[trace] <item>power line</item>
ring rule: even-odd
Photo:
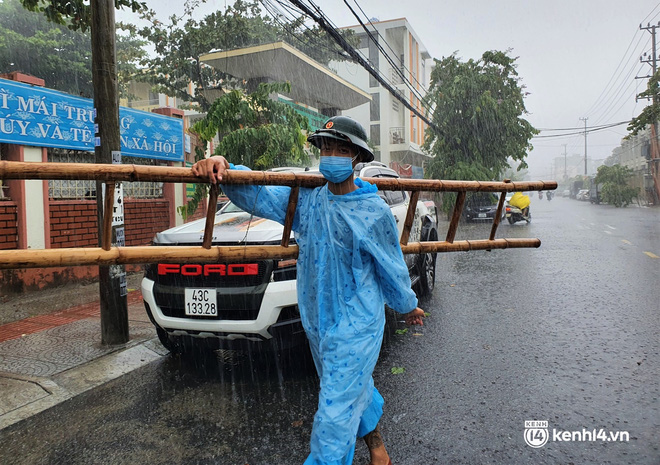
[[[633,57],[635,52],[628,54],[635,39],[641,29],[645,29],[640,25],[640,29],[636,30],[623,56],[608,83],[603,91],[596,101],[591,107],[587,113],[596,113],[596,109],[600,106],[606,106],[603,110],[599,110],[600,116],[596,121],[602,121],[607,119],[612,113],[620,111],[625,106],[625,100],[621,105],[617,106],[622,99],[627,96],[626,91],[632,86],[630,82],[627,86],[626,83],[630,78],[631,74],[635,67],[634,62],[630,67],[628,64]],[[621,69],[616,78],[617,79],[623,75],[625,67],[621,67],[627,55],[626,66],[629,66],[629,70],[623,81],[616,90],[612,80],[620,67]],[[659,2],[644,19],[642,23],[652,16],[660,6]],[[641,35],[633,50],[638,50],[639,46],[643,39],[643,35]],[[651,39],[647,39],[646,43],[644,44],[643,49],[647,47]],[[614,95],[610,98],[605,98],[612,90]],[[658,16],[657,12],[652,19]],[[639,61],[643,61],[641,57]],[[611,87],[608,86],[612,83]]]
[[[335,30],[341,29],[337,25],[332,22],[323,12],[318,5],[314,4],[313,0],[308,0],[311,5],[314,6],[320,17],[324,18]],[[373,38],[363,24],[363,27],[372,40],[372,41],[389,62],[392,64],[391,57],[383,50],[378,41]],[[396,85],[394,84],[390,78],[378,68],[374,68],[377,73],[392,86]],[[347,6],[360,23],[362,24],[359,17],[356,14],[347,3]],[[400,76],[409,89],[414,92],[414,90],[410,88],[406,79],[402,76]],[[369,61],[369,57],[362,54],[364,60]],[[362,53],[358,50],[356,50],[357,53]],[[378,33],[377,29],[375,33]],[[388,47],[391,48],[388,43]],[[399,92],[398,89],[395,91]]]
[[[660,7],[660,3],[658,3],[653,9],[641,22],[642,23],[643,23],[652,15],[654,11]],[[652,18],[648,20],[651,21],[657,17],[660,12],[659,13],[655,13],[657,14]]]
[[[346,0],[344,2],[351,12],[355,17],[373,43],[374,43],[378,50],[382,53],[386,60],[392,67],[396,71],[398,75],[401,79],[415,96],[419,99],[423,98],[417,92],[410,84],[389,55],[385,51],[380,44],[378,39],[374,37],[372,33],[368,29],[357,14],[349,4]]]
[[[543,131],[568,131],[583,130],[583,128],[581,127],[572,127],[570,128],[558,128],[554,129],[544,128],[537,128],[538,130]],[[591,128],[595,128],[610,127],[612,123],[608,123],[606,124],[594,126],[591,126]],[[628,123],[626,122],[622,122],[618,123],[613,123],[618,125],[621,124]]]
[[[635,55],[634,51],[629,55],[628,55],[630,48],[638,34],[639,34],[639,30],[635,30],[635,32],[627,48],[614,71],[608,82],[603,90],[597,99],[585,113],[586,114],[590,114],[594,113],[597,106],[601,105],[601,98],[605,99],[604,98],[606,94],[610,91],[609,87],[622,64],[627,55],[626,65],[623,67],[627,66],[631,58]],[[643,37],[641,34],[635,48],[636,49]],[[622,69],[616,79],[620,76],[624,69]]]
[[[610,116],[614,116],[627,104],[628,100],[627,97],[621,104],[618,108],[614,109],[614,107],[606,114],[600,119],[606,119],[610,117]],[[626,90],[631,89],[629,88],[634,87],[632,90],[632,96],[635,96],[637,87],[635,86],[635,82],[631,82],[627,87]],[[630,92],[626,95],[622,94],[622,97],[625,97],[630,96]],[[614,106],[617,103],[613,103]]]
[[[335,28],[331,26],[323,14],[317,15],[308,7],[299,0],[288,0],[301,9],[316,22],[353,58],[362,66],[384,87],[398,100],[407,108],[436,131],[440,132],[439,127],[414,107],[375,70],[372,65],[360,55],[339,33]]]
[[[407,68],[403,62],[400,65],[402,69],[399,69],[392,61],[392,60],[380,45],[380,44],[381,40],[378,40],[376,44],[391,65],[406,84],[409,84],[403,72],[405,70],[411,76],[414,83],[423,88],[424,88],[424,85],[418,81],[413,72]],[[383,39],[382,40],[392,53],[396,53],[378,30],[371,20],[356,0],[353,0],[356,5],[373,28],[379,39]],[[369,34],[369,32],[358,16],[348,4],[347,0],[343,0],[360,23],[365,31]],[[418,98],[422,101],[423,97],[418,95]],[[415,92],[415,89],[410,89],[414,92]]]
[[[318,12],[320,17],[326,20],[335,30],[339,29],[328,17],[324,15],[320,8],[316,5],[310,0],[309,2]],[[290,11],[294,11],[299,14],[304,15],[306,13],[299,8],[297,9],[292,6],[286,5],[280,0],[274,0],[278,3]],[[378,69],[374,70],[380,74],[382,79],[388,81],[391,86],[392,82]],[[342,58],[353,58],[345,52],[341,53],[336,51]],[[261,0],[263,4],[263,2],[270,2],[270,0]],[[367,57],[363,57],[364,61],[369,59]],[[360,54],[360,50],[356,50],[356,53]],[[275,6],[275,11],[280,11]],[[269,13],[274,14],[269,9]],[[420,97],[419,98],[421,103],[423,104]],[[307,27],[308,30],[311,31],[311,29]],[[286,29],[290,32],[292,30]],[[386,58],[390,58],[387,55]],[[402,98],[406,98],[403,95]],[[384,55],[386,53],[383,51]],[[403,80],[405,81],[407,85],[407,81]],[[271,7],[273,7],[272,5],[271,3]]]
[[[624,67],[621,68],[616,78],[612,85],[604,91],[602,99],[593,106],[588,114],[601,116],[594,116],[598,121],[602,121],[604,114],[608,113],[612,106],[614,106],[613,101],[618,100],[621,96],[621,92],[627,88],[636,72],[638,62],[634,56],[630,55],[627,60]],[[644,37],[640,36],[633,50],[639,51],[641,43]],[[641,49],[647,45],[645,44]]]
[[[548,138],[562,138],[572,136],[580,135],[584,135],[585,133],[589,133],[603,130],[618,126],[625,124],[629,124],[631,121],[625,121],[621,122],[589,128],[585,128],[587,129],[581,131],[567,134],[545,135],[534,136],[533,139]]]
[[[296,13],[302,15],[303,13],[294,9],[290,6],[285,4],[281,1],[277,0],[277,3],[288,10],[291,16],[289,17],[270,0],[260,0],[266,11],[270,14],[274,21],[278,24],[303,46],[311,45],[303,40],[292,26],[299,19],[292,15]],[[317,47],[322,48],[332,53],[337,55],[343,59],[349,58],[346,54],[339,50],[330,47],[324,43],[321,37],[301,21],[300,25],[306,29],[310,34],[310,39],[314,39],[313,44]]]
[[[608,119],[608,118],[612,112],[612,110],[622,99],[626,99],[626,100],[630,97],[634,97],[634,94],[630,95],[625,93],[634,85],[635,81],[632,77],[635,73],[635,68],[631,67],[629,72],[626,76],[625,79],[619,87],[615,94],[610,99],[606,108],[601,111],[600,117],[596,118],[596,122],[600,122]]]

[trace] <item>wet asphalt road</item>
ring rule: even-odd
[[[444,464],[597,464],[660,464],[660,258],[660,213],[660,209],[634,208],[618,209],[560,198],[550,201],[532,199],[532,224],[501,225],[498,237],[540,237],[541,249],[439,254],[435,295],[421,304],[430,314],[424,327],[397,334],[404,326],[391,316],[382,356],[374,376],[386,402],[381,428],[395,465]],[[318,385],[309,360],[299,355],[281,358],[225,356],[200,361],[171,356],[0,432],[0,463],[92,464],[301,464],[306,456]],[[629,441],[559,441],[552,432],[594,430],[629,435]],[[532,448],[524,441],[525,420],[547,421],[549,441],[540,448]],[[456,239],[487,237],[489,225],[461,225]],[[364,444],[358,444],[355,464],[366,464],[368,455]],[[404,367],[405,373],[392,375],[392,367]]]

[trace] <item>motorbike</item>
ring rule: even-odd
[[[549,202],[552,198],[552,194],[551,191],[547,191],[546,193],[546,197]]]
[[[524,221],[527,223],[531,223],[531,215],[529,206],[523,209],[509,204],[507,204],[505,210],[507,219],[510,225],[520,221]]]

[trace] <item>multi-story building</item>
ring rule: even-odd
[[[620,146],[614,149],[607,161],[609,165],[618,164],[631,169],[633,173],[630,182],[631,186],[638,188],[640,192],[641,198],[651,203],[656,204],[660,195],[660,183],[653,179],[657,175],[651,163],[655,163],[652,154],[653,149],[652,132],[650,127],[638,134],[627,139],[623,139]]]
[[[397,169],[404,176],[423,177],[423,168],[430,157],[421,150],[427,125],[397,99],[366,70],[357,63],[347,62],[331,62],[330,66],[341,77],[360,88],[367,90],[371,96],[370,102],[343,112],[343,114],[355,118],[366,128],[371,143],[375,149],[376,159]],[[343,29],[353,29],[360,40],[359,50],[380,73],[412,106],[424,114],[420,98],[424,97],[429,84],[431,68],[431,56],[405,17],[386,21],[373,21],[367,26],[371,34],[367,34],[361,26],[351,26]],[[387,60],[384,51],[391,60]]]
[[[650,141],[650,130],[647,129],[634,136],[629,139],[623,139],[620,146],[614,149],[612,154],[612,158],[618,160],[615,162],[629,168],[634,172],[647,171],[647,160],[649,159]]]

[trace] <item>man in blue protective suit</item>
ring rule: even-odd
[[[344,115],[329,118],[323,127],[308,137],[308,141],[320,149],[320,171],[328,181],[326,185],[313,189],[301,189],[293,225],[299,252],[297,264],[297,290],[300,313],[320,380],[320,393],[311,436],[311,452],[304,465],[350,465],[353,461],[356,437],[363,438],[369,449],[372,465],[387,465],[391,462],[378,428],[384,401],[374,385],[372,374],[380,352],[385,322],[385,304],[404,315],[407,324],[422,324],[423,311],[418,306],[401,250],[395,221],[389,208],[377,193],[377,187],[353,176],[356,163],[373,161],[374,156],[366,141],[366,133],[360,124]],[[222,189],[232,201],[246,211],[284,224],[291,188],[282,186],[222,185]],[[195,175],[209,179],[211,183],[221,182],[228,169],[248,169],[230,164],[224,157],[212,157],[195,164],[191,169]]]

